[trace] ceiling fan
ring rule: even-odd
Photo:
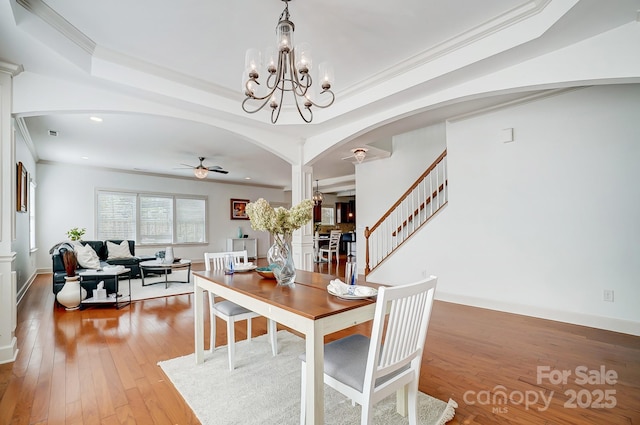
[[[194,170],[194,174],[197,178],[202,179],[206,178],[209,172],[210,171],[219,173],[224,174],[228,174],[228,171],[222,169],[222,167],[216,165],[216,166],[207,167],[202,164],[206,157],[199,157],[200,162],[198,166],[194,166],[187,164],[181,164]]]

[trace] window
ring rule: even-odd
[[[136,235],[136,213],[137,195],[130,193],[107,192],[99,191],[97,197],[97,238],[103,240],[137,240]]]
[[[35,182],[31,180],[29,183],[29,220],[30,244],[30,251],[36,250],[36,212],[36,200],[35,196],[36,190],[35,191],[36,186]]]
[[[176,237],[178,243],[195,242],[206,243],[206,203],[204,199],[190,199],[176,198]]]
[[[334,225],[335,223],[335,219],[334,208],[332,207],[322,207],[321,210],[321,224],[326,225]]]
[[[143,244],[171,244],[173,241],[173,198],[144,195],[139,195],[140,205],[140,226],[138,243]]]
[[[111,239],[124,239],[135,240],[138,245],[164,245],[176,243],[207,243],[207,229],[206,225],[207,209],[206,197],[186,197],[182,195],[115,192],[107,191],[97,191],[97,237],[102,240]]]

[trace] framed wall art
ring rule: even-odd
[[[246,212],[246,207],[250,200],[242,199],[231,199],[231,220],[250,220]]]
[[[27,212],[28,210],[29,181],[28,177],[28,173],[22,162],[17,163],[16,176],[16,212]]]

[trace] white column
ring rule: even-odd
[[[310,222],[294,233],[292,242],[294,257],[294,261],[296,268],[310,271],[314,270],[313,228],[313,219]],[[312,184],[313,178],[311,166],[292,165],[292,206],[298,204],[303,200],[312,198],[313,191]]]
[[[16,275],[13,269],[16,254],[12,250],[12,242],[15,236],[15,222],[14,218],[15,210],[15,154],[13,133],[11,121],[12,101],[12,76],[16,75],[20,68],[0,61],[0,194],[0,335],[0,364],[15,361],[18,352],[15,332],[17,321]]]

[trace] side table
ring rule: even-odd
[[[92,293],[87,293],[87,298],[81,301],[80,308],[99,305],[114,305],[117,309],[129,305],[131,302],[131,278],[130,274],[131,270],[128,268],[116,268],[118,269],[104,270],[88,270],[79,274],[80,278],[80,283],[82,287],[83,278],[89,276],[93,277],[98,276],[113,277],[115,282],[115,292],[107,295],[107,297],[103,299],[95,299]],[[128,285],[129,291],[128,295],[124,296],[121,295],[119,289],[119,280],[124,277],[128,278]]]

